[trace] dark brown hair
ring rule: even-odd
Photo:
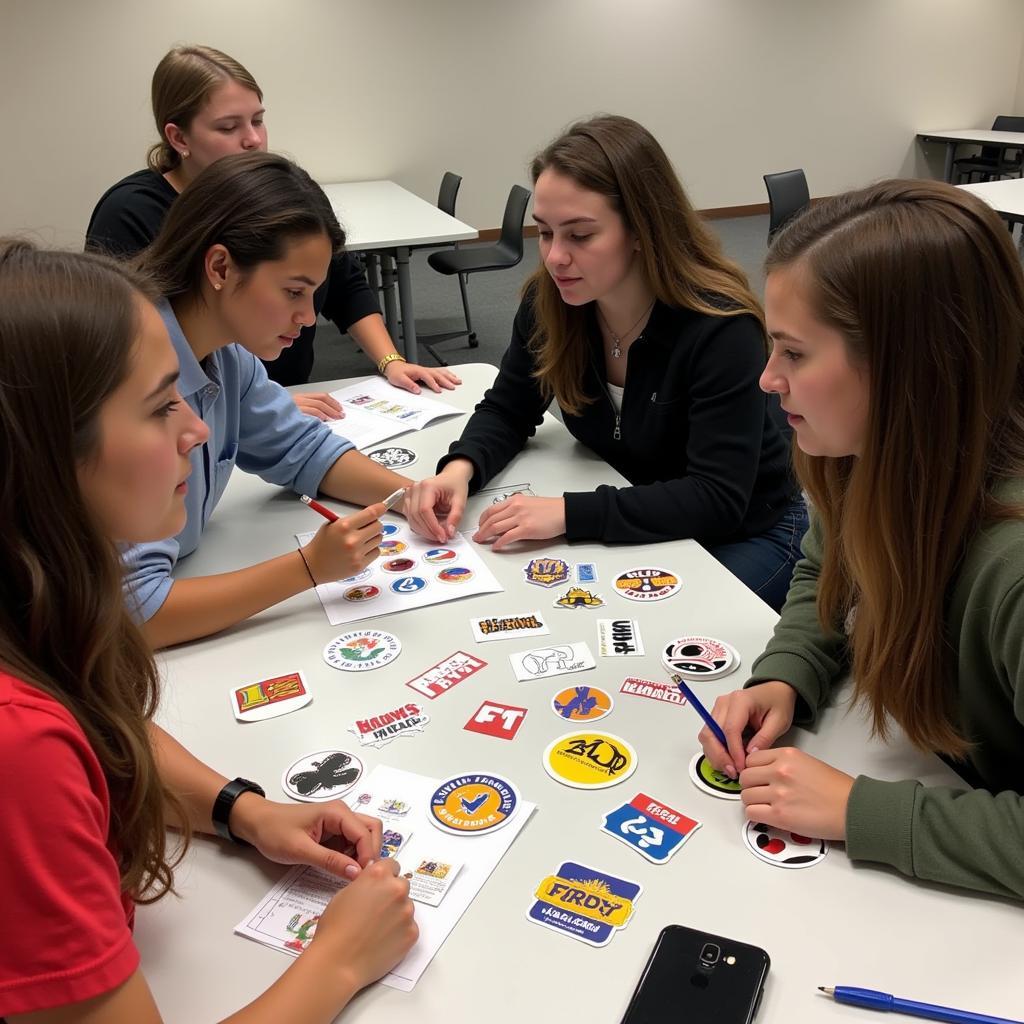
[[[168,142],[164,134],[166,125],[172,123],[187,131],[199,111],[215,89],[227,81],[233,80],[256,93],[262,103],[263,93],[253,77],[242,64],[220,51],[208,46],[189,45],[174,47],[161,60],[154,71],[151,87],[152,110],[160,140],[150,148],[147,157],[148,167],[161,174],[180,166],[181,156]]]
[[[284,156],[257,151],[223,157],[208,166],[174,201],[155,240],[138,258],[140,268],[156,280],[164,296],[169,298],[181,295],[198,295],[205,272],[205,256],[211,245],[223,244],[243,273],[260,263],[282,258],[290,241],[318,234],[327,235],[335,254],[343,248],[346,238],[322,189],[301,168]]]
[[[824,532],[824,553],[816,603],[824,627],[838,629],[855,606],[850,636],[856,694],[872,708],[875,731],[884,736],[889,715],[919,748],[963,757],[969,746],[959,731],[955,703],[957,659],[944,626],[951,585],[969,543],[986,520],[1020,515],[1023,510],[999,506],[992,498],[992,483],[1024,470],[1024,273],[1005,226],[986,203],[947,184],[924,181],[887,181],[823,202],[786,227],[775,239],[767,259],[768,273],[787,267],[799,272],[816,317],[844,335],[851,364],[868,371],[869,409],[863,450],[857,457],[833,458],[795,453],[796,468]]]
[[[693,209],[664,150],[647,129],[627,117],[603,115],[575,124],[538,154],[530,165],[533,184],[547,168],[570,178],[582,188],[603,195],[622,218],[627,230],[638,236],[643,273],[656,298],[664,304],[718,316],[749,313],[763,322],[761,307],[739,266],[724,256],[720,243]],[[582,388],[588,355],[588,334],[593,317],[588,306],[575,307],[564,302],[543,264],[528,280],[523,293],[533,296],[535,328],[529,343],[537,365],[536,374],[543,390],[570,413],[577,413],[589,401]]]
[[[0,531],[0,663],[7,672],[45,692],[67,708],[81,727],[102,768],[110,793],[112,846],[117,852],[123,890],[149,902],[172,888],[172,865],[165,851],[165,800],[177,805],[160,781],[146,730],[158,700],[158,678],[151,651],[126,610],[122,592],[123,569],[113,540],[99,531],[78,485],[77,469],[98,453],[101,406],[128,376],[139,331],[140,302],[154,296],[146,282],[112,261],[98,255],[40,251],[25,241],[0,239]]]

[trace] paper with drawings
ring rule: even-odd
[[[402,961],[381,980],[383,984],[406,992],[411,990],[529,818],[536,805],[524,800],[506,826],[483,836],[459,837],[448,835],[430,824],[427,813],[430,798],[440,780],[379,765],[357,785],[346,801],[357,811],[394,805],[408,807],[400,819],[411,835],[398,856],[403,872],[413,872],[425,861],[460,867],[438,905],[416,902],[416,922],[420,931],[419,940]],[[297,957],[313,938],[319,916],[333,895],[348,883],[311,867],[301,866],[291,868],[235,929],[235,933]]]
[[[363,382],[347,386],[331,393],[343,406],[346,417],[328,423],[333,432],[351,441],[358,450],[406,432],[421,429],[438,418],[464,414],[457,407],[422,394],[416,395],[394,387],[382,379],[371,378]]]

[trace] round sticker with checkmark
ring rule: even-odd
[[[431,823],[442,831],[459,836],[488,834],[504,826],[514,816],[521,798],[515,785],[506,779],[490,773],[469,772],[443,780],[431,795],[428,813]]]

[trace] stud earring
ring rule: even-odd
[[[188,159],[190,156],[190,151],[188,150],[184,150],[181,155],[183,159]]]

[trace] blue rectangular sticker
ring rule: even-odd
[[[598,575],[595,563],[577,563],[575,569],[577,583],[594,583],[598,581]]]

